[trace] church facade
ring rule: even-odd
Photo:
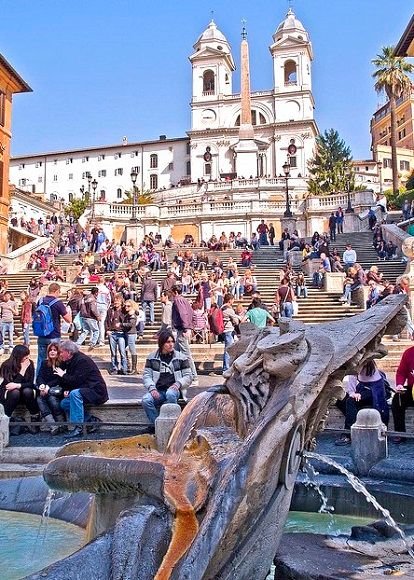
[[[281,185],[276,186],[279,177],[285,177],[283,166],[289,163],[289,185],[295,198],[306,192],[307,164],[313,155],[318,128],[314,119],[314,103],[312,91],[312,46],[308,33],[291,9],[274,33],[271,45],[269,62],[273,68],[273,86],[267,91],[250,93],[250,119],[253,128],[249,164],[243,162],[245,150],[240,146],[243,126],[241,95],[233,92],[233,74],[236,67],[231,47],[213,20],[196,41],[190,60],[192,69],[191,126],[185,137],[167,139],[163,136],[158,140],[107,146],[20,156],[11,159],[10,182],[28,192],[44,195],[46,199],[62,199],[66,201],[78,196],[96,179],[96,199],[113,203],[122,201],[125,191],[131,191],[131,170],[139,175],[136,184],[139,189],[155,191],[155,200],[164,198],[167,189],[169,198],[192,195],[194,190],[191,184],[262,178],[267,178],[267,192],[274,186],[283,192]]]

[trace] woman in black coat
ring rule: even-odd
[[[58,434],[61,430],[59,426],[53,424],[57,421],[63,422],[66,420],[60,406],[61,399],[63,398],[63,390],[60,384],[60,378],[55,371],[57,367],[61,367],[60,352],[60,346],[56,343],[50,343],[47,349],[47,358],[42,362],[36,381],[38,392],[38,404],[43,420],[48,423],[52,424],[50,430],[52,435]]]
[[[0,393],[0,402],[4,407],[6,415],[10,418],[17,405],[22,404],[30,411],[31,421],[38,421],[39,417],[38,413],[39,411],[36,399],[36,392],[34,382],[34,366],[33,362],[30,358],[30,353],[29,348],[23,345],[17,345],[13,349],[9,358],[3,362],[0,368],[0,376],[1,380]]]

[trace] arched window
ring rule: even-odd
[[[106,194],[105,190],[100,190],[100,201],[104,202],[106,198]]]
[[[122,199],[122,190],[123,189],[119,188],[117,190],[117,199]]]
[[[150,188],[151,190],[155,190],[158,189],[158,175],[154,174],[151,174],[150,177]]]
[[[213,71],[209,69],[210,70],[206,70],[203,74],[203,93],[206,94],[214,94],[215,90],[215,76]]]
[[[68,197],[69,202],[72,202],[74,198],[73,192],[69,192]]]
[[[150,157],[150,168],[158,168],[158,155],[156,154],[151,154]]]
[[[252,125],[257,125],[257,124],[261,125],[265,125],[267,123],[266,120],[265,116],[260,112],[256,110],[252,109],[251,111],[252,119]],[[240,115],[238,115],[235,124],[236,127],[240,126]]]
[[[212,171],[211,163],[205,163],[204,168],[204,174],[210,176]]]
[[[284,69],[284,79],[285,85],[296,85],[297,83],[297,69],[296,64],[293,60],[289,60],[285,62]]]

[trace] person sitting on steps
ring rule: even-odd
[[[160,407],[165,403],[177,403],[180,397],[180,393],[185,394],[186,389],[192,384],[192,374],[188,358],[182,353],[175,349],[175,339],[171,331],[167,330],[163,330],[159,332],[158,341],[158,349],[149,355],[146,361],[143,376],[143,383],[148,392],[142,397],[142,405],[150,423],[149,432],[154,432],[155,421],[158,416]]]
[[[57,422],[65,422],[66,418],[62,411],[60,404],[63,397],[63,390],[60,384],[60,378],[55,372],[56,367],[61,366],[60,351],[60,346],[56,343],[50,343],[47,349],[47,356],[46,360],[42,362],[36,381],[38,393],[37,400],[41,415],[43,420],[50,425],[50,432],[53,436],[58,434],[64,429],[54,423]]]

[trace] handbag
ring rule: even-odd
[[[57,397],[62,397],[63,395],[63,387],[62,387],[58,385],[50,387],[49,388],[48,394]]]
[[[296,316],[298,315],[299,311],[299,305],[297,301],[293,301],[292,303],[293,315]]]

